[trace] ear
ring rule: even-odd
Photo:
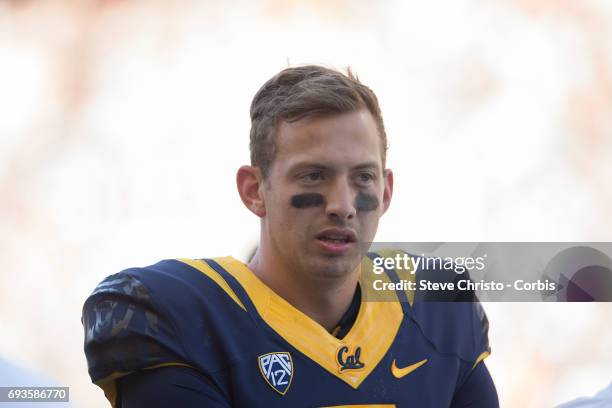
[[[390,205],[392,197],[393,191],[393,172],[389,169],[385,169],[383,173],[384,182],[383,201],[383,215],[387,211]]]
[[[263,182],[263,178],[259,168],[245,165],[239,168],[236,177],[236,181],[239,194],[242,201],[247,208],[256,215],[261,218],[266,215],[265,204],[263,198],[260,193],[260,187]]]

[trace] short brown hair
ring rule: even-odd
[[[294,122],[309,116],[321,115],[325,116],[352,112],[366,107],[376,121],[382,145],[382,161],[384,169],[386,160],[387,140],[381,113],[377,98],[373,91],[359,81],[349,68],[346,75],[338,71],[315,65],[286,68],[266,82],[255,95],[250,108],[251,123],[250,140],[251,165],[259,167],[266,178],[276,152],[276,133],[277,125],[282,122]]]

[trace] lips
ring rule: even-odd
[[[324,230],[316,235],[316,239],[321,240],[337,243],[345,243],[356,242],[356,237],[354,232],[350,230],[346,229],[333,228]]]
[[[317,234],[315,237],[321,250],[328,253],[337,254],[341,254],[351,249],[356,241],[356,235],[352,230],[336,228],[332,228],[330,229],[326,229]]]

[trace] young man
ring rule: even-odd
[[[129,269],[105,279],[84,304],[85,350],[91,377],[115,407],[185,406],[294,407],[348,406],[497,407],[495,387],[482,360],[489,354],[486,319],[477,303],[434,303],[410,301],[406,293],[394,294],[394,301],[371,301],[361,269],[372,264],[359,245],[373,241],[380,218],[390,206],[393,188],[393,173],[385,168],[386,136],[376,95],[353,76],[318,66],[287,68],[268,81],[255,96],[251,108],[251,165],[238,169],[237,188],[244,205],[262,221],[259,247],[248,266],[232,258],[166,260],[146,268]],[[398,278],[394,271],[388,271],[389,282]]]

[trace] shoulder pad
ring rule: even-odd
[[[86,301],[83,307],[82,321],[85,332],[85,352],[92,381],[99,382],[124,375],[137,370],[169,364],[186,364],[205,372],[216,371],[226,366],[228,356],[220,351],[220,342],[214,336],[234,336],[235,326],[226,324],[227,320],[249,322],[245,314],[212,279],[185,263],[177,260],[166,260],[145,268],[131,268],[110,276],[100,283]]]

